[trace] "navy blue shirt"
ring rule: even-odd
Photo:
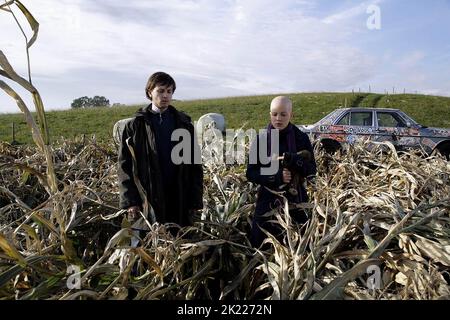
[[[161,172],[165,194],[167,194],[174,180],[176,167],[171,158],[171,154],[174,144],[171,140],[171,136],[175,128],[175,119],[173,114],[168,109],[161,113],[151,112],[151,120],[152,126],[155,136],[155,141]]]

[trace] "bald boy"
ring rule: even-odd
[[[286,188],[296,177],[303,179],[316,174],[316,166],[311,143],[307,135],[291,123],[293,116],[293,105],[291,99],[285,96],[278,96],[273,99],[270,105],[270,121],[267,128],[267,132],[265,136],[258,135],[251,149],[258,154],[262,144],[266,144],[264,148],[273,159],[284,159],[278,166],[278,171],[274,174],[264,174],[263,168],[271,164],[263,164],[260,158],[256,163],[248,163],[246,174],[248,180],[259,185],[256,206],[252,221],[251,242],[254,247],[259,247],[267,235],[260,229],[262,228],[271,233],[281,241],[283,236],[283,229],[277,224],[269,221],[275,218],[265,215],[271,210],[283,207],[283,198],[270,191],[277,191],[284,190],[283,195],[287,198],[291,208],[289,212],[295,223],[302,224],[307,223],[308,217],[303,210],[294,208],[292,205],[308,202],[307,192],[302,183]],[[272,136],[278,137],[278,141],[273,142]]]

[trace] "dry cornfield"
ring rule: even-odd
[[[397,154],[390,144],[357,145],[332,156],[317,151],[318,176],[307,185],[312,205],[307,209],[311,218],[306,226],[294,225],[284,210],[273,212],[274,221],[281,224],[285,232],[282,243],[270,235],[261,249],[252,248],[248,239],[257,186],[245,181],[245,166],[208,163],[205,167],[204,209],[193,227],[179,229],[175,226],[144,223],[130,226],[117,206],[116,147],[112,144],[98,143],[93,140],[58,141],[53,148],[54,169],[57,182],[57,193],[49,189],[45,156],[35,147],[0,144],[0,299],[370,299],[448,299],[450,295],[450,277],[447,270],[450,265],[450,163],[441,158],[407,153]],[[144,237],[136,247],[129,244],[138,236]],[[145,233],[134,230],[145,227],[150,230]]]
[[[261,249],[252,248],[248,240],[250,221],[255,201],[256,187],[245,180],[244,167],[213,163],[205,164],[204,209],[193,227],[180,229],[175,226],[150,224],[144,218],[132,227],[123,217],[123,212],[117,209],[118,197],[115,145],[88,140],[60,141],[51,145],[43,102],[37,89],[32,85],[29,52],[38,35],[39,23],[20,1],[10,0],[0,5],[0,9],[13,16],[24,36],[28,67],[28,80],[19,75],[0,49],[0,88],[14,100],[23,114],[36,146],[13,146],[0,141],[0,299],[320,299],[448,299],[450,295],[448,267],[450,263],[449,217],[450,203],[450,163],[441,158],[405,153],[398,155],[390,144],[359,145],[332,157],[317,151],[318,175],[308,186],[311,201],[309,222],[305,226],[293,225],[287,209],[271,213],[285,231],[282,243],[270,235]],[[3,78],[18,85],[31,94],[37,117],[37,122],[22,98]],[[26,18],[33,35],[29,38],[11,9],[14,5]],[[139,235],[143,237],[137,246],[132,245]],[[142,228],[149,228],[148,233],[138,232]]]

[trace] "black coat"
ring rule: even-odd
[[[190,132],[191,162],[174,165],[174,179],[169,183],[170,189],[163,187],[168,185],[167,180],[162,174],[161,165],[166,165],[160,162],[155,135],[154,120],[152,124],[152,117],[159,116],[151,111],[151,104],[149,106],[139,111],[134,118],[127,123],[122,133],[118,161],[118,174],[120,198],[120,208],[124,209],[134,206],[142,207],[143,202],[133,177],[132,166],[132,159],[130,151],[125,141],[130,137],[129,144],[133,147],[137,161],[137,174],[140,182],[145,190],[147,199],[154,210],[157,221],[161,223],[173,222],[183,226],[192,224],[192,218],[188,215],[190,210],[203,208],[203,176],[202,165],[194,162],[195,149],[199,152],[198,145],[194,136],[194,129],[190,117],[170,106],[166,112],[170,112],[174,122],[174,129],[183,128]],[[171,141],[157,142],[171,144]]]
[[[270,166],[261,164],[260,158],[256,164],[248,163],[246,174],[248,180],[261,186],[258,191],[255,211],[252,226],[252,244],[258,247],[266,235],[257,227],[260,226],[272,233],[278,232],[277,227],[266,222],[274,218],[263,217],[264,214],[274,209],[283,205],[283,199],[266,189],[268,188],[275,191],[280,191],[279,187],[283,185],[282,176],[282,172],[283,168],[280,162],[277,173],[273,175],[261,175],[261,168]],[[291,170],[300,175],[303,179],[316,174],[316,165],[312,146],[308,136],[294,125],[289,124],[294,131],[296,152],[303,150],[309,151],[311,155],[311,159],[302,161]],[[308,201],[307,193],[302,183],[298,184],[298,196],[294,197],[290,196],[286,193],[289,203],[300,203]],[[279,134],[279,155],[282,156],[284,152],[289,152],[286,130],[281,130]],[[294,212],[297,216],[292,217],[298,222],[305,222],[305,213],[301,211]],[[259,134],[251,146],[251,152],[259,152]],[[267,144],[267,138],[265,135],[260,141]]]

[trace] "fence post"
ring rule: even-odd
[[[21,144],[17,141],[16,140],[16,129],[15,122],[12,122],[12,140],[11,144],[14,145],[16,145]]]
[[[16,143],[15,134],[15,124],[16,123],[12,122],[12,144],[15,144]]]

